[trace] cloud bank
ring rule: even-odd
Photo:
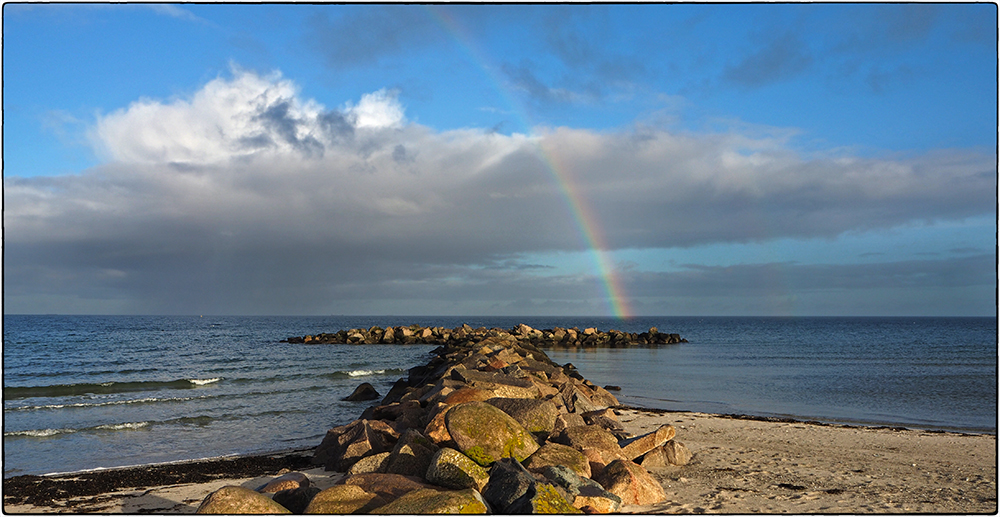
[[[332,109],[300,96],[297,85],[280,75],[234,70],[232,76],[211,81],[189,98],[166,101],[142,99],[96,120],[89,137],[108,162],[78,175],[5,179],[5,298],[10,312],[34,312],[49,305],[98,307],[110,312],[295,314],[388,312],[596,314],[604,307],[594,274],[555,272],[526,262],[532,254],[583,251],[581,229],[571,212],[563,185],[571,184],[600,227],[611,249],[675,248],[714,243],[821,237],[995,214],[995,156],[972,150],[950,150],[897,158],[808,155],[795,150],[787,135],[733,131],[707,134],[678,133],[639,125],[615,133],[560,127],[507,136],[476,128],[439,132],[409,121],[394,91],[380,90]],[[740,288],[750,297],[770,289],[751,280],[784,271],[792,276],[798,293],[841,289],[846,270],[774,263],[727,270],[690,266],[677,273],[618,271],[639,310],[652,314],[671,313],[678,296],[707,297],[716,284]],[[958,267],[971,272],[993,267],[993,257],[898,264],[917,284]],[[880,278],[878,269],[850,270],[850,278]],[[988,269],[981,278],[993,285]]]

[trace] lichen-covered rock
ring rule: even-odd
[[[562,488],[567,495],[566,499],[574,507],[581,510],[587,508],[598,513],[610,513],[617,512],[621,506],[621,498],[605,489],[595,481],[579,475],[567,467],[558,465],[545,467],[540,473],[556,486]]]
[[[504,412],[493,406],[483,402],[468,402],[457,405],[447,412],[445,419],[447,429],[459,450],[483,466],[488,466],[500,458],[513,457],[518,461],[522,461],[536,451],[539,447],[534,437],[515,420]]]
[[[341,480],[340,484],[357,486],[368,492],[377,494],[387,501],[393,500],[408,492],[424,488],[435,488],[424,482],[423,478],[396,474],[382,473],[369,473],[351,476]]]
[[[202,502],[195,513],[202,514],[290,514],[291,511],[275,502],[269,497],[253,490],[238,486],[225,486],[208,495]]]
[[[668,424],[661,426],[656,430],[638,437],[630,439],[623,443],[621,450],[624,457],[630,460],[638,458],[655,448],[663,445],[668,441],[674,438],[676,431],[673,426]]]
[[[666,500],[666,496],[662,486],[649,473],[645,468],[628,460],[620,459],[612,462],[606,466],[600,474],[596,476],[594,480],[601,484],[605,489],[621,498],[623,504],[636,504],[640,505],[660,503]]]
[[[377,494],[369,492],[356,485],[335,485],[316,494],[304,511],[305,514],[340,514],[367,513],[376,508],[386,504],[386,500]]]
[[[431,459],[425,478],[431,483],[451,489],[458,489],[473,488],[481,492],[489,479],[489,474],[484,468],[467,456],[452,448],[441,448]]]
[[[535,483],[526,494],[508,506],[504,513],[513,514],[573,514],[582,512],[570,504],[552,485],[543,483]]]
[[[384,506],[375,509],[370,513],[377,514],[404,514],[408,515],[423,514],[486,514],[488,510],[486,505],[479,493],[475,489],[453,490],[440,490],[427,488],[410,492]]]
[[[546,400],[518,398],[498,398],[487,399],[486,402],[500,409],[512,417],[528,431],[534,435],[544,437],[551,433],[554,428],[559,411],[555,404]]]
[[[548,466],[560,465],[572,470],[580,476],[591,478],[591,470],[589,461],[579,450],[567,445],[555,443],[546,443],[522,463],[526,469],[532,472],[539,472]]]

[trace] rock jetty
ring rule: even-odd
[[[604,332],[594,328],[580,329],[576,327],[566,329],[558,327],[551,329],[540,330],[521,324],[509,330],[478,328],[474,329],[467,324],[453,329],[442,327],[424,327],[417,325],[389,327],[385,328],[374,326],[368,329],[353,329],[313,335],[290,337],[281,341],[294,344],[432,344],[448,346],[459,346],[472,344],[491,337],[512,336],[517,342],[545,348],[654,346],[688,342],[675,333],[662,333],[654,326],[646,332],[634,333],[612,330]]]
[[[625,434],[614,410],[620,404],[613,394],[583,378],[571,365],[557,366],[529,337],[544,340],[546,332],[513,333],[489,331],[481,333],[463,327],[445,333],[433,330],[421,337],[445,340],[427,364],[411,368],[378,403],[367,408],[358,420],[329,430],[314,454],[312,463],[346,475],[337,485],[319,492],[304,475],[287,474],[254,491],[227,487],[207,496],[198,513],[237,513],[243,511],[343,514],[520,513],[615,513],[624,505],[661,503],[666,497],[663,488],[643,465],[685,464],[691,456],[683,444],[674,440],[677,431],[668,424],[640,437]],[[443,335],[462,333],[478,337],[452,338]],[[283,489],[269,494],[266,487]],[[394,341],[398,327],[391,329]]]

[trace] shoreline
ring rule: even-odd
[[[668,501],[656,505],[623,507],[621,513],[997,513],[996,436],[883,427],[852,426],[744,415],[723,415],[618,405],[615,410],[628,431],[638,434],[668,423],[678,428],[678,437],[695,455],[690,464],[650,470],[668,493]],[[305,473],[317,487],[333,486],[344,474],[310,464],[313,449],[297,449],[281,452],[41,476],[20,476],[4,479],[4,509],[6,513],[193,513],[205,496],[223,486],[234,484],[254,489],[287,470]]]
[[[891,423],[869,424],[816,420],[803,417],[758,415],[746,413],[718,413],[684,409],[680,410],[622,404],[612,409],[624,411],[636,411],[662,415],[687,414],[697,414],[723,419],[808,425],[833,428],[903,431],[962,436],[998,436],[995,431],[976,431],[952,429],[933,429],[896,425]],[[135,469],[149,469],[177,465],[181,466],[191,464],[211,464],[248,458],[257,458],[311,454],[317,447],[293,448],[258,451],[197,458],[173,460],[164,462],[92,468],[72,471],[37,474],[21,474],[3,478],[6,484],[7,480],[25,477],[55,479],[77,477],[87,474]],[[347,425],[349,421],[338,425]]]

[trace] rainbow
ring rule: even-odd
[[[546,149],[539,140],[537,146],[542,163],[555,180],[577,225],[584,244],[592,259],[601,282],[609,312],[618,319],[627,319],[633,317],[633,312],[619,277],[616,272],[606,252],[609,248],[596,216],[576,187],[568,166],[561,161],[553,149]],[[436,5],[424,5],[433,18],[446,31],[469,56],[474,64],[485,73],[498,93],[511,108],[516,116],[520,117],[526,128],[533,127],[526,111],[504,86],[504,80],[497,75],[498,68],[492,65],[486,54],[475,45],[475,41],[461,25],[443,7]]]

